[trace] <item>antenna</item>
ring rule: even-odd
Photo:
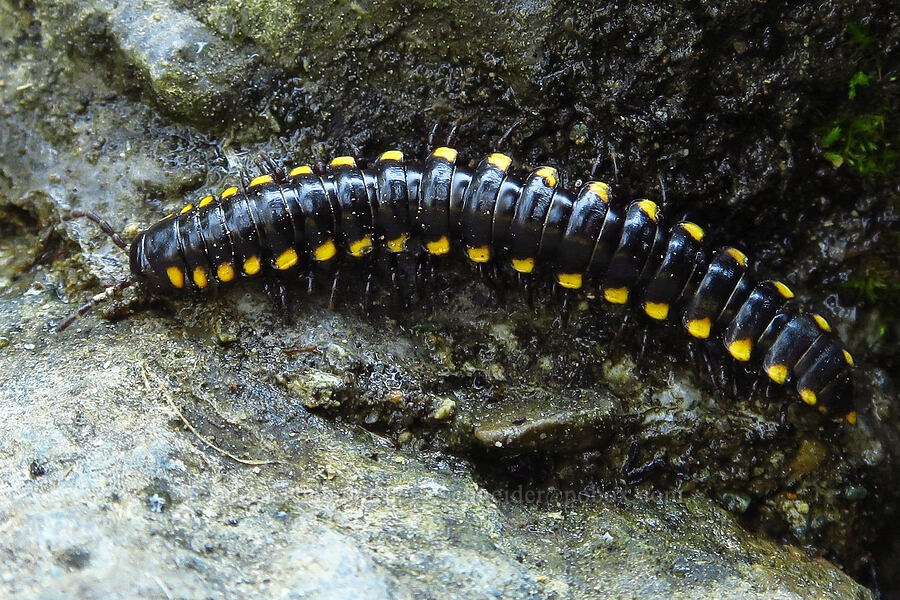
[[[133,275],[108,287],[81,306],[72,314],[54,328],[56,333],[62,332],[99,304],[137,283]],[[91,211],[71,211],[60,216],[60,221],[69,221],[81,218],[85,218],[97,224],[100,228],[118,247],[127,252],[129,248],[128,244],[112,227],[109,223]]]

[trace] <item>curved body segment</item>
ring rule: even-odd
[[[337,157],[320,176],[307,166],[294,168],[287,176],[261,175],[243,189],[230,187],[217,197],[208,196],[177,215],[170,215],[138,235],[131,245],[131,271],[139,284],[154,295],[199,292],[268,271],[286,271],[345,260],[360,260],[380,250],[393,255],[420,251],[436,257],[460,250],[473,264],[500,261],[526,278],[537,271],[549,272],[562,289],[577,291],[592,285],[609,304],[634,305],[652,321],[680,321],[693,339],[719,339],[736,362],[760,364],[760,375],[779,385],[793,384],[803,402],[854,422],[851,374],[853,359],[822,316],[800,310],[789,287],[778,281],[756,281],[746,254],[730,246],[710,252],[704,245],[704,229],[684,220],[667,229],[656,203],[642,199],[623,207],[613,202],[607,184],[589,180],[576,193],[564,187],[553,167],[539,167],[523,177],[514,171],[510,157],[496,153],[485,157],[473,170],[459,160],[454,148],[435,149],[421,165],[406,162],[402,151],[383,152],[371,169],[360,169],[352,157]]]

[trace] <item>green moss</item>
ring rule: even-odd
[[[875,308],[872,314],[877,315],[867,328],[868,339],[874,353],[887,352],[889,356],[894,356],[900,324],[895,308],[900,302],[900,273],[896,266],[900,261],[900,233],[887,234],[883,241],[860,256],[856,265],[849,277],[843,284],[844,290],[856,296],[855,302],[859,304],[867,304]]]
[[[869,302],[887,305],[900,302],[900,274],[896,267],[900,260],[900,233],[892,232],[884,243],[861,257],[861,262],[850,277],[843,285],[844,289],[852,290],[859,295],[861,299]]]
[[[853,275],[851,279],[844,283],[845,288],[854,290],[862,297],[871,302],[879,301],[883,295],[891,292],[895,293],[900,292],[900,279],[898,279],[896,271],[891,270],[886,264],[879,264],[880,261],[873,265],[868,265]]]
[[[823,155],[835,168],[850,167],[862,175],[876,174],[889,175],[894,173],[900,156],[897,149],[897,121],[894,104],[890,99],[897,91],[898,78],[896,74],[885,74],[882,65],[884,52],[878,40],[858,23],[852,22],[845,26],[849,44],[856,57],[856,70],[847,82],[847,100],[823,130],[821,144]]]

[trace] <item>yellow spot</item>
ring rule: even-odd
[[[166,269],[166,273],[171,283],[174,287],[179,289],[184,287],[184,273],[180,268],[175,266],[171,266]]]
[[[740,251],[734,248],[729,248],[725,251],[741,266],[746,268],[747,262],[747,256]]]
[[[194,208],[193,204],[187,204],[186,206],[181,209],[180,213],[183,214],[188,212],[192,209]]]
[[[252,256],[244,261],[243,268],[244,272],[248,275],[254,275],[260,271],[261,265],[259,260],[257,256]]]
[[[268,183],[272,183],[273,179],[272,175],[261,175],[251,180],[249,187],[253,187]]]
[[[774,383],[782,384],[786,381],[788,373],[788,369],[786,365],[780,364],[774,364],[765,371],[770,378]]]
[[[629,293],[629,289],[626,287],[621,287],[619,288],[610,288],[604,289],[604,298],[609,302],[615,304],[623,304],[628,301]]]
[[[276,258],[275,263],[276,268],[280,270],[285,270],[290,268],[298,262],[298,256],[294,248],[288,248]]]
[[[808,389],[804,389],[800,391],[800,396],[803,401],[809,405],[812,406],[816,405],[817,401],[817,397],[813,390]]]
[[[165,216],[164,216],[162,220],[165,220],[173,217],[174,215],[174,213],[170,213]]]
[[[454,149],[447,147],[439,147],[433,151],[432,156],[437,158],[441,158],[451,163],[455,162],[458,155],[458,152]]]
[[[208,283],[208,279],[206,271],[203,267],[197,266],[193,272],[193,280],[196,285],[201,289],[206,287]]]
[[[487,163],[495,167],[500,170],[505,172],[509,167],[512,161],[511,158],[501,153],[492,153],[487,159]]]
[[[426,250],[433,255],[443,255],[448,253],[450,249],[450,243],[447,236],[443,236],[436,240],[426,243]]]
[[[230,263],[226,262],[219,265],[217,269],[217,276],[220,281],[225,282],[230,282],[234,278],[235,274],[234,269]]]
[[[831,327],[827,320],[823,317],[817,314],[813,314],[812,316],[815,321],[822,330],[826,332],[831,332]]]
[[[737,361],[748,361],[751,354],[753,345],[752,340],[748,338],[736,340],[727,346],[729,352]]]
[[[853,366],[854,366],[854,360],[851,354],[846,350],[842,350],[844,358],[848,365]]]
[[[657,212],[658,208],[655,202],[646,199],[638,201],[639,208],[653,221],[656,222],[657,220]]]
[[[709,337],[711,326],[711,320],[707,318],[688,321],[686,325],[689,334],[700,339],[705,339]]]
[[[583,284],[583,277],[581,273],[558,273],[556,277],[558,282],[561,287],[569,289],[580,289]]]
[[[335,158],[330,162],[330,166],[334,167],[341,166],[355,166],[356,164],[354,157],[350,156],[341,156]]]
[[[337,252],[336,247],[332,239],[329,239],[317,247],[314,252],[314,259],[318,261],[325,261],[329,260],[335,256]]]
[[[230,197],[237,193],[237,187],[232,186],[228,188],[222,192],[221,197],[223,199]]]
[[[392,240],[388,240],[386,244],[389,251],[396,253],[403,253],[406,249],[406,245],[408,237],[405,233]]]
[[[398,161],[402,161],[404,157],[402,152],[398,150],[393,150],[385,152],[381,155],[379,160],[383,160],[384,161],[389,160]]]
[[[513,269],[520,273],[530,273],[534,270],[535,262],[533,258],[524,258],[522,259],[512,259],[511,262]]]
[[[644,308],[647,315],[656,320],[664,320],[667,318],[669,310],[669,304],[665,303],[646,302]]]
[[[491,260],[491,256],[490,247],[486,245],[473,248],[467,248],[467,253],[468,257],[472,262],[479,263],[485,263]]]
[[[350,243],[349,248],[350,254],[355,257],[360,257],[369,253],[372,249],[372,238],[368,235],[356,241]]]
[[[857,415],[856,411],[852,411],[845,415],[845,417],[846,421],[850,424],[852,425],[856,425],[857,421]]]
[[[293,177],[307,174],[311,174],[314,172],[310,166],[299,166],[290,171],[289,175]]]
[[[788,286],[781,282],[777,281],[773,281],[773,284],[776,289],[784,298],[789,299],[794,297],[794,293],[792,291]]]
[[[699,226],[694,223],[690,222],[681,223],[681,227],[694,239],[699,242],[704,238],[705,234],[704,230]]]
[[[597,181],[593,181],[588,184],[588,190],[600,197],[601,200],[605,203],[609,203],[609,187],[606,183]]]
[[[198,205],[201,208],[206,206],[214,201],[214,197],[210,195],[203,198],[202,198]]]
[[[548,187],[555,187],[558,181],[558,175],[556,169],[548,166],[544,166],[535,171],[535,175],[543,178],[544,184]]]

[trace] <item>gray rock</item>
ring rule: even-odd
[[[163,109],[178,118],[193,121],[227,118],[242,101],[248,90],[253,88],[258,75],[252,48],[248,45],[241,49],[234,48],[229,42],[212,32],[187,11],[178,9],[168,0],[150,0],[138,2],[119,2],[112,0],[53,0],[39,5],[38,15],[50,34],[51,43],[76,47],[91,53],[105,50],[92,46],[100,36],[107,38],[108,48],[113,53],[103,58],[115,60],[123,69],[135,74],[153,100]]]

